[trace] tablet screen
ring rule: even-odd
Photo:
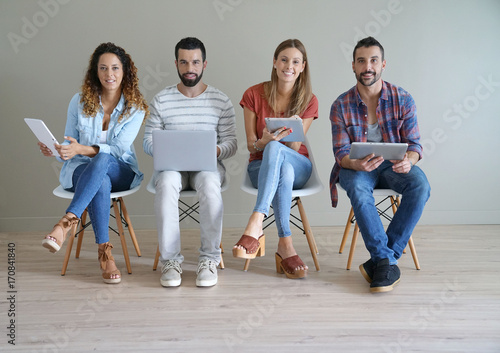
[[[269,131],[273,132],[283,127],[290,129],[292,129],[292,133],[280,140],[284,142],[294,142],[298,141],[303,142],[305,139],[302,119],[299,117],[291,117],[289,118],[265,118],[266,126]]]
[[[352,159],[362,159],[371,154],[375,154],[375,157],[382,156],[386,160],[403,160],[408,147],[408,143],[378,143],[368,142],[364,143],[360,142],[353,142],[351,145],[351,150],[349,156]]]
[[[52,152],[54,156],[58,156],[59,154],[55,148],[53,144],[59,144],[57,140],[50,131],[42,120],[36,119],[25,118],[24,120],[28,125],[39,141],[46,145]]]

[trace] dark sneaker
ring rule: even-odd
[[[388,259],[383,259],[378,262],[373,275],[373,279],[370,286],[370,292],[384,292],[391,291],[395,285],[399,283],[400,279],[400,271],[397,265],[390,265]]]
[[[373,279],[374,273],[376,267],[376,263],[371,260],[371,257],[369,260],[359,266],[359,269],[361,273],[368,283],[371,283]]]

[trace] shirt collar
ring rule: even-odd
[[[387,84],[386,82],[382,80],[382,87],[380,99],[386,100],[387,102],[388,98],[388,91]],[[358,90],[356,86],[358,85],[354,86],[354,92],[357,106],[358,106],[362,103],[364,104],[363,100],[361,98]]]
[[[120,99],[117,104],[115,108],[114,109],[112,114],[116,112],[117,110],[121,112],[123,110],[125,103],[125,99],[123,94],[122,92]],[[102,105],[101,96],[99,96],[99,103],[102,109],[103,106]]]

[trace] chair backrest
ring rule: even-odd
[[[197,196],[197,194],[195,190],[189,189],[190,190],[185,190],[181,191],[180,196],[181,197],[193,197]],[[155,194],[154,175],[150,178],[150,180],[146,188],[149,193]],[[227,190],[229,186],[228,179],[229,178],[224,178],[224,180],[221,186],[221,192],[223,192]]]
[[[309,158],[312,164],[312,171],[311,175],[309,179],[303,188],[294,190],[292,192],[292,197],[299,197],[311,195],[320,192],[324,187],[319,177],[316,166],[313,154],[308,140],[306,135],[304,143],[307,149],[309,154]],[[244,174],[241,186],[240,188],[244,191],[250,194],[257,195],[258,191],[252,184],[247,171],[248,158],[244,170]]]

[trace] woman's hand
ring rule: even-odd
[[[61,158],[64,160],[69,160],[75,156],[76,155],[81,153],[79,152],[82,146],[82,145],[79,144],[77,140],[72,137],[69,137],[65,136],[65,140],[69,141],[71,143],[67,145],[57,145],[56,143],[56,149],[59,153]]]
[[[263,132],[261,140],[266,144],[272,141],[279,141],[285,137],[292,133],[292,129],[288,129],[285,127],[283,127],[273,132],[270,132],[266,126],[263,130]]]
[[[54,156],[51,150],[44,144],[40,142],[38,142],[38,146],[40,147],[40,151],[44,156],[48,157],[52,157]]]

